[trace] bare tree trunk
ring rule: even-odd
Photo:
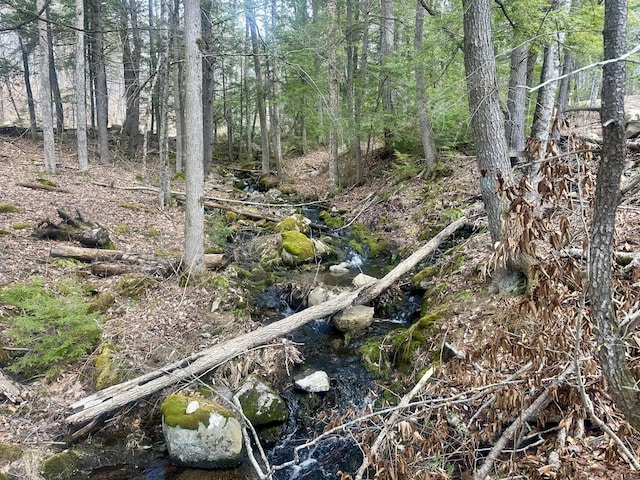
[[[436,166],[437,150],[432,126],[428,112],[426,98],[425,74],[424,67],[418,65],[415,70],[418,114],[420,123],[420,129],[426,166],[425,173],[429,177],[434,171]],[[418,0],[416,8],[416,18],[414,38],[414,49],[417,53],[421,50],[423,42],[424,18],[424,13],[425,9],[420,0]]]
[[[634,429],[640,429],[640,396],[637,389],[637,382],[630,370],[626,360],[626,349],[617,320],[612,290],[612,258],[617,208],[620,197],[620,180],[626,158],[626,133],[624,113],[625,78],[625,62],[605,63],[603,70],[601,116],[603,127],[603,144],[597,179],[596,194],[589,255],[589,290],[592,315],[595,326],[600,363],[609,393]],[[619,58],[626,50],[627,0],[605,0],[605,20],[603,34],[605,60]]]
[[[250,0],[246,0],[246,20],[249,26],[251,40],[255,74],[256,78],[256,100],[260,121],[261,139],[262,157],[261,170],[263,174],[268,174],[270,169],[269,142],[269,136],[265,102],[265,93],[260,56],[260,47],[254,9]]]
[[[510,72],[507,102],[506,135],[508,147],[510,151],[523,151],[525,144],[525,124],[527,72],[527,61],[529,49],[525,43],[517,46],[511,51],[510,64]]]
[[[86,97],[85,56],[85,19],[84,0],[76,0],[76,11],[75,9],[76,20],[75,24],[76,30],[75,63],[75,91],[77,152],[79,168],[81,172],[85,172],[89,170],[88,159],[87,135]]]
[[[336,37],[337,23],[336,0],[327,0],[327,50],[328,66],[329,88],[329,114],[331,122],[331,126],[329,136],[329,184],[331,192],[336,192],[339,186],[338,181],[338,139],[339,117],[339,99],[338,70],[337,48]]]
[[[126,140],[126,148],[131,154],[139,147],[140,127],[140,80],[141,46],[142,42],[138,20],[136,3],[132,0],[122,0],[120,5],[121,37],[123,48],[122,61],[126,103],[125,119],[123,123],[122,134]],[[149,29],[153,30],[152,24]]]
[[[170,186],[168,128],[169,92],[169,60],[170,56],[168,36],[169,29],[167,16],[168,16],[166,0],[161,0],[160,9],[160,48],[161,54],[158,73],[158,93],[159,127],[158,131],[159,153],[161,164],[160,190],[161,190],[159,202],[161,208],[169,205],[171,200],[171,190]]]
[[[214,125],[214,114],[213,110],[214,94],[214,64],[213,57],[214,53],[211,24],[213,20],[211,11],[213,2],[210,0],[205,0],[202,11],[202,25],[201,48],[203,53],[202,66],[202,76],[203,80],[202,93],[203,123],[203,165],[205,178],[209,175],[210,171],[213,154],[213,145],[215,132]]]
[[[171,12],[171,22],[170,20],[173,70],[173,85],[175,116],[176,140],[176,152],[175,169],[176,173],[182,172],[185,160],[184,137],[185,139],[184,118],[183,85],[183,67],[180,54],[179,15],[180,0],[174,0]]]
[[[361,186],[364,182],[364,172],[365,168],[364,161],[362,154],[362,109],[364,98],[364,88],[361,87],[356,89],[354,101],[355,126],[356,132],[356,141],[358,145],[356,160],[356,183]],[[370,15],[369,9],[370,7],[370,0],[362,0],[361,6],[363,19],[362,48],[356,79],[361,86],[367,84],[368,69],[367,71],[368,55],[369,31]]]
[[[53,45],[53,35],[51,25],[47,22],[47,36],[49,63],[49,77],[51,84],[52,97],[55,107],[56,128],[56,132],[61,138],[64,132],[64,115],[62,98],[57,77],[57,71],[55,67],[55,61]]]
[[[187,157],[186,174],[185,236],[184,270],[192,277],[199,277],[205,273],[204,252],[204,204],[203,133],[202,89],[202,56],[200,48],[201,36],[201,17],[200,0],[192,0],[185,3],[186,84],[185,120]]]
[[[475,142],[478,168],[480,175],[480,187],[488,218],[488,226],[491,236],[492,244],[502,241],[503,237],[501,228],[506,202],[497,190],[499,183],[508,182],[511,171],[505,135],[504,120],[501,110],[496,78],[496,67],[493,49],[490,0],[463,0],[464,18],[464,40],[465,66],[472,128]]]
[[[382,104],[384,115],[384,127],[383,131],[384,139],[384,148],[386,153],[391,154],[393,147],[393,132],[388,126],[393,117],[393,100],[392,75],[385,64],[393,52],[394,44],[394,28],[395,20],[393,8],[393,0],[381,0],[380,2],[382,19],[380,36],[381,40],[380,51],[380,63],[382,68],[381,89]]]
[[[56,173],[56,161],[54,147],[54,139],[52,111],[51,85],[49,75],[50,71],[49,66],[49,45],[47,31],[47,23],[46,0],[37,0],[37,10],[43,12],[38,22],[40,55],[41,97],[42,127],[43,131],[44,149],[45,169],[51,173]]]
[[[92,0],[92,16],[91,14],[93,37],[93,45],[92,45],[94,77],[95,85],[96,120],[98,131],[98,153],[100,161],[103,165],[109,163],[111,158],[108,141],[108,96],[103,36],[101,3],[100,0]]]
[[[25,44],[20,34],[18,32],[18,38],[20,46],[23,66],[23,76],[27,98],[27,102],[30,122],[30,129],[32,138],[35,138],[37,129],[37,124],[34,98],[30,80],[29,55],[29,50]]]

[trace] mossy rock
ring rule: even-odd
[[[171,395],[166,398],[161,407],[161,412],[166,425],[174,427],[179,427],[190,430],[197,430],[200,424],[208,426],[211,413],[216,413],[227,418],[234,417],[232,412],[218,405],[209,402],[202,398],[183,395]],[[186,413],[188,405],[192,402],[198,402],[199,406],[195,411],[189,414]]]
[[[369,231],[364,225],[357,224],[352,226],[350,230],[353,235],[353,239],[349,243],[349,245],[354,251],[363,256],[373,258],[382,258],[388,256],[395,246],[387,239],[380,235],[377,235]]]
[[[278,233],[289,231],[297,231],[305,234],[310,231],[310,227],[311,221],[306,217],[300,214],[294,214],[286,218],[281,221],[274,226],[274,231]]]
[[[19,207],[13,204],[9,203],[0,203],[0,213],[16,213],[20,211]]]
[[[313,242],[308,237],[302,233],[294,230],[290,231],[285,231],[281,232],[282,239],[281,248],[281,255],[284,262],[291,265],[294,265],[312,260],[315,254]]]
[[[23,452],[22,448],[19,445],[10,443],[0,443],[0,466],[8,464],[17,460],[22,456]]]
[[[109,291],[98,293],[91,302],[88,307],[88,312],[96,312],[105,313],[115,302],[115,295]]]
[[[276,423],[284,423],[288,418],[289,412],[286,404],[280,395],[261,381],[255,377],[250,377],[241,388],[236,395],[242,407],[243,413],[253,425],[268,425]]]
[[[96,373],[94,382],[96,390],[101,390],[118,383],[120,379],[118,362],[114,354],[114,347],[111,343],[106,343],[101,346],[99,355],[95,358],[95,365]]]
[[[49,457],[41,464],[41,474],[45,480],[66,480],[72,478],[79,470],[81,459],[77,454],[70,450],[67,450]]]
[[[333,215],[329,212],[324,210],[319,213],[319,218],[330,228],[335,230],[344,227],[344,220],[341,216]]]
[[[24,222],[17,222],[11,225],[14,230],[23,230],[31,228],[32,226],[31,224]]]
[[[156,285],[156,281],[150,277],[134,275],[127,275],[117,284],[117,291],[122,295],[129,298],[136,299],[138,298],[149,288]]]

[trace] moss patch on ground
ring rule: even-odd
[[[69,450],[53,455],[45,460],[42,464],[41,469],[41,475],[47,480],[64,480],[72,478],[79,470],[80,457],[71,450]]]
[[[0,213],[16,213],[20,211],[19,207],[13,204],[9,203],[0,203]]]

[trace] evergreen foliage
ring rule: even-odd
[[[34,279],[30,284],[12,284],[0,290],[0,304],[5,310],[16,314],[0,317],[0,325],[4,329],[3,336],[15,347],[26,349],[26,353],[10,364],[9,371],[27,377],[42,375],[53,379],[68,365],[80,359],[95,349],[101,337],[101,330],[98,320],[101,313],[88,311],[90,304],[82,289],[73,279],[67,278],[50,287],[41,279]]]

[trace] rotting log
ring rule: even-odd
[[[152,255],[118,250],[109,250],[85,248],[67,245],[54,245],[49,252],[52,257],[71,258],[92,264],[92,274],[104,276],[135,272],[131,265],[138,265],[143,270],[151,270],[151,273],[174,272],[180,269],[181,258],[161,257]],[[228,264],[229,260],[225,254],[205,254],[205,266],[210,269],[222,268]]]
[[[345,292],[335,298],[291,315],[279,321],[269,324],[220,344],[194,354],[184,359],[120,384],[104,389],[74,403],[70,407],[73,413],[66,418],[70,426],[78,428],[88,423],[93,422],[128,404],[144,398],[176,383],[193,379],[235,357],[256,347],[270,342],[290,332],[311,321],[332,315],[352,305],[366,303],[372,300],[436,249],[450,236],[467,223],[466,217],[462,217],[446,227],[422,247],[397,266],[380,280],[373,280],[368,284],[353,291]],[[89,433],[87,429],[83,429],[83,434]]]

